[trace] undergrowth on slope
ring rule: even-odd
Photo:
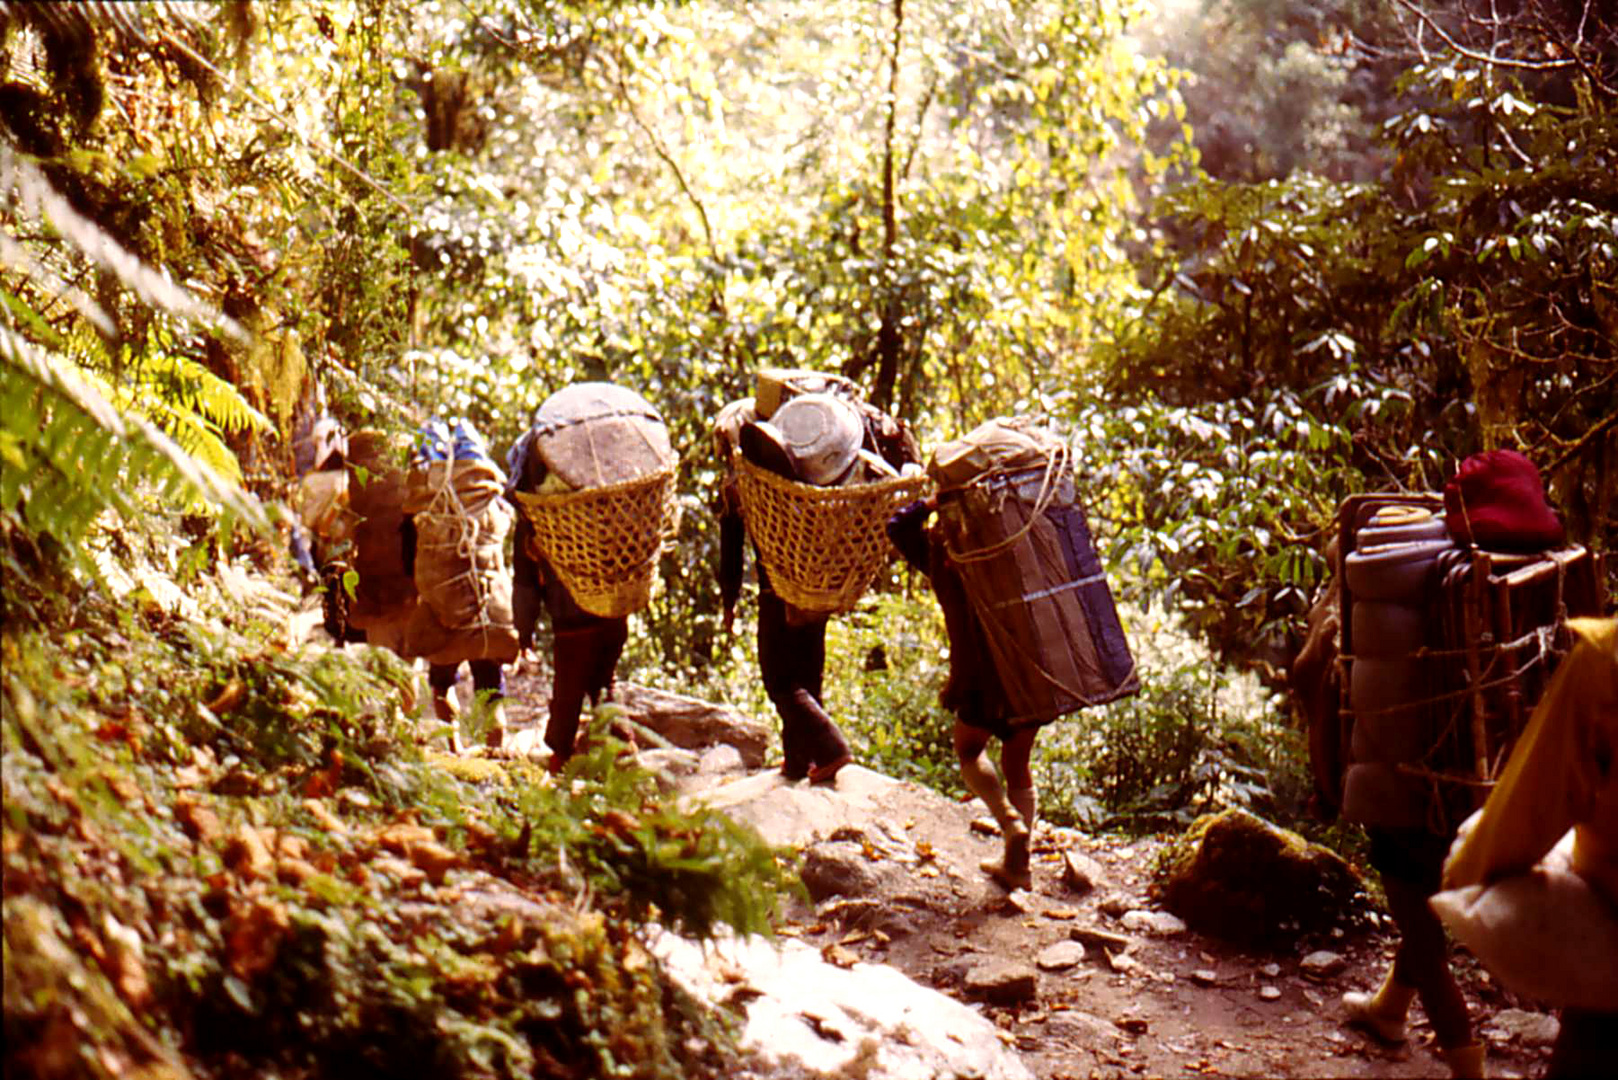
[[[728,1048],[724,1017],[702,1011],[670,985],[643,943],[647,919],[690,936],[767,931],[778,899],[796,880],[756,835],[717,815],[675,808],[606,736],[559,781],[524,763],[458,762],[423,747],[400,699],[410,673],[383,651],[291,646],[284,622],[234,609],[204,574],[195,584],[205,616],[181,619],[137,589],[119,601],[84,586],[10,531],[3,538],[5,621],[0,636],[3,720],[6,1073],[37,1076],[705,1076],[722,1072]]]

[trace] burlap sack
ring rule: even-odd
[[[518,653],[518,640],[513,618],[510,574],[504,559],[504,543],[513,521],[512,511],[501,497],[505,481],[493,464],[485,459],[430,463],[410,471],[403,502],[404,512],[413,516],[417,536],[414,581],[421,598],[405,632],[405,651],[439,665],[477,659],[510,660]]]
[[[1523,996],[1561,1006],[1603,1011],[1618,1011],[1618,917],[1618,910],[1570,868],[1574,835],[1570,830],[1534,870],[1487,885],[1473,885],[1437,893],[1429,903],[1451,934],[1467,947],[1503,986]]]
[[[357,522],[348,505],[348,475],[346,471],[333,469],[311,472],[301,477],[294,491],[294,511],[304,526],[317,537],[325,541],[336,542],[350,537]]]

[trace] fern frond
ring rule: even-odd
[[[150,267],[91,220],[78,212],[58,193],[40,171],[5,144],[0,144],[0,190],[9,209],[25,224],[48,224],[66,244],[112,275],[151,308],[245,341],[248,334],[232,319],[194,297],[188,290],[173,281],[165,271]],[[35,281],[45,287],[46,281]]]
[[[29,527],[49,533],[73,551],[95,517],[110,508],[128,516],[132,509],[131,493],[142,483],[155,484],[170,496],[199,500],[262,531],[269,526],[260,502],[194,458],[149,420],[120,412],[72,362],[37,348],[6,326],[0,324],[0,428],[12,453],[0,475],[0,496],[8,508],[20,500]]]
[[[126,359],[126,378],[133,372],[134,382],[128,386],[131,405],[140,408],[145,397],[154,393],[172,408],[193,412],[223,432],[234,433],[250,430],[265,432],[273,430],[272,422],[248,400],[234,384],[222,378],[191,357],[161,348],[148,347],[138,360],[132,356]]]

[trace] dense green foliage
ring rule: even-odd
[[[684,1040],[697,1029],[633,948],[629,927],[651,914],[690,933],[762,928],[783,878],[773,856],[728,825],[679,813],[604,751],[581,762],[567,799],[520,768],[455,772],[409,733],[413,679],[393,664],[290,650],[271,628],[169,614],[247,554],[275,565],[271,503],[287,496],[294,436],[317,412],[400,431],[431,415],[465,413],[503,450],[549,393],[581,377],[620,380],[663,410],[681,458],[682,533],[662,561],[663,591],[639,617],[623,671],[770,713],[756,680],[748,609],[731,639],[719,631],[710,418],[767,364],[841,370],[933,443],[1000,412],[1039,412],[1072,438],[1099,546],[1142,656],[1143,694],[1055,727],[1041,745],[1042,812],[1055,821],[1152,827],[1230,803],[1293,816],[1308,785],[1280,702],[1197,652],[1143,647],[1182,624],[1215,655],[1278,681],[1326,570],[1321,539],[1343,496],[1381,487],[1436,489],[1469,452],[1512,445],[1537,461],[1574,539],[1611,553],[1618,536],[1618,23],[1603,5],[1359,0],[890,0],[886,3],[609,0],[335,0],[329,4],[0,4],[0,533],[4,539],[7,1053],[38,1074],[117,1070],[74,1042],[91,1030],[114,1061],[188,1059],[224,1076],[300,1070],[314,1053],[353,1071],[603,1072],[632,1059],[646,1076],[702,1072]],[[927,588],[897,571],[832,633],[827,700],[869,763],[960,795],[938,690],[948,658]],[[567,912],[555,933],[498,913],[449,926],[410,907],[447,867]],[[272,871],[251,877],[254,829],[297,838]],[[257,935],[298,962],[273,978],[241,941]],[[420,1037],[362,1053],[356,1036],[381,1023]],[[324,826],[305,803],[337,793],[343,831]],[[206,1043],[186,1016],[194,1011],[242,1043]]]
[[[7,1065],[37,1076],[118,1075],[118,1061],[182,1058],[205,1075],[247,1076],[314,1068],[342,1075],[703,1076],[718,1060],[691,1048],[721,1037],[699,1011],[681,1004],[640,942],[647,915],[687,935],[765,931],[788,877],[754,835],[711,813],[676,811],[646,774],[613,758],[622,745],[607,737],[557,785],[535,766],[465,768],[419,745],[399,702],[414,677],[388,653],[286,647],[285,611],[221,601],[219,581],[199,582],[215,595],[210,616],[186,619],[134,593],[115,605],[56,579],[26,587],[7,547],[9,628],[3,639]],[[23,607],[36,630],[15,629]]]

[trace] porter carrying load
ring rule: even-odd
[[[951,561],[958,566],[973,608],[981,622],[1015,720],[1044,721],[1136,692],[1140,686],[1132,657],[1078,499],[1067,445],[1031,421],[994,419],[936,450],[928,468],[939,489],[939,517]]]
[[[860,405],[837,394],[816,392],[795,394],[765,418],[742,424],[732,462],[736,472],[741,515],[776,594],[795,608],[815,616],[851,611],[887,560],[891,550],[884,531],[888,516],[928,488],[928,477],[892,448],[881,446],[881,433]],[[761,394],[771,384],[761,376]],[[902,437],[903,428],[885,417]]]
[[[572,384],[549,397],[538,410],[524,452],[538,455],[547,469],[546,479],[536,492],[517,490],[510,493],[533,528],[535,547],[584,611],[606,618],[621,618],[647,606],[654,586],[658,555],[677,527],[678,517],[673,499],[676,462],[664,422],[654,407],[636,392],[607,382]]]
[[[402,434],[369,428],[354,434],[349,441],[346,463],[348,504],[352,516],[353,568],[358,578],[345,611],[334,614],[337,622],[365,633],[367,642],[400,651],[404,625],[409,621],[418,597],[414,578],[406,566],[402,535],[405,476],[403,467],[410,440]],[[342,580],[346,567],[337,562],[327,580],[328,597],[340,606],[349,596]]]

